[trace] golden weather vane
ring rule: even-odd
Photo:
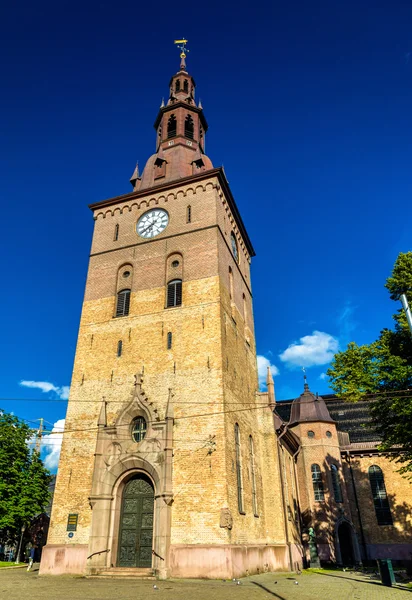
[[[190,51],[186,48],[186,44],[188,43],[188,40],[184,39],[180,39],[178,40],[174,40],[174,42],[181,51],[180,56],[181,58],[185,58],[186,57],[186,53]]]

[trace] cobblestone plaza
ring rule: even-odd
[[[268,573],[241,579],[240,583],[220,580],[179,580],[173,579],[165,581],[91,578],[64,576],[59,578],[38,576],[38,564],[31,573],[23,569],[4,569],[0,571],[0,597],[9,600],[19,600],[26,597],[32,600],[54,599],[65,600],[108,600],[115,597],[119,600],[141,600],[153,597],[159,600],[219,600],[261,600],[265,599],[292,600],[394,600],[407,600],[412,591],[401,585],[391,588],[387,588],[381,585],[378,579],[356,573],[326,570],[321,573],[303,573],[298,576],[286,573]]]

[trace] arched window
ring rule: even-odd
[[[184,133],[185,137],[192,139],[194,138],[194,124],[193,119],[190,114],[186,116],[184,127]]]
[[[257,496],[256,485],[255,463],[254,454],[254,450],[253,439],[251,435],[249,437],[250,466],[251,473],[252,495],[252,504],[253,512],[254,516],[258,516]]]
[[[174,137],[176,136],[177,128],[177,123],[175,115],[172,114],[168,121],[167,128],[167,137],[169,138]]]
[[[180,90],[180,80],[176,80],[175,85],[175,92],[179,92]]]
[[[392,525],[393,522],[385,486],[383,473],[380,467],[376,465],[374,465],[369,468],[369,478],[376,516],[377,517],[378,525]]]
[[[172,332],[168,332],[167,335],[167,348],[168,350],[172,349]]]
[[[115,226],[114,237],[114,241],[117,241],[118,240],[119,230],[119,224],[116,224]]]
[[[189,204],[187,207],[187,223],[190,223],[191,221],[191,207]]]
[[[340,503],[343,502],[341,487],[339,479],[339,473],[338,469],[336,465],[332,464],[331,467],[331,472],[332,486],[334,494],[335,501]]]
[[[183,88],[184,92],[188,92],[189,90],[188,80],[184,80]]]
[[[117,350],[117,357],[120,357],[122,354],[122,340],[120,340],[118,341]]]
[[[130,296],[131,290],[129,289],[124,289],[119,291],[117,295],[116,317],[123,316],[127,316],[129,313],[130,300]]]
[[[167,286],[167,307],[171,307],[180,306],[182,303],[182,279],[176,279],[169,282]]]
[[[135,442],[141,442],[144,438],[146,434],[147,429],[147,425],[145,419],[142,417],[138,417],[133,421],[132,430],[132,437]]]
[[[235,436],[236,458],[236,465],[237,481],[238,503],[238,509],[240,514],[245,514],[244,508],[243,495],[242,465],[241,464],[241,456],[240,435],[239,426],[236,422],[235,427]]]
[[[324,501],[324,491],[322,477],[321,470],[318,464],[312,464],[311,469],[315,501]]]

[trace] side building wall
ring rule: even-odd
[[[351,506],[351,510],[362,550],[363,559],[369,562],[379,558],[391,558],[392,560],[412,563],[412,486],[409,480],[397,473],[399,466],[396,462],[389,460],[387,455],[365,448],[365,450],[349,451],[343,453],[343,462],[346,487]],[[393,524],[389,525],[379,525],[376,514],[369,477],[369,467],[377,465],[382,471]]]

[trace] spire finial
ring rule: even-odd
[[[308,391],[309,390],[309,386],[307,380],[306,371],[305,367],[302,367],[302,370],[304,374],[304,391]]]
[[[268,366],[267,369],[267,373],[266,382],[268,393],[268,402],[269,406],[275,406],[276,400],[275,395],[274,382],[270,366]]]
[[[180,50],[180,56],[181,60],[180,69],[185,70],[186,70],[186,62],[185,64],[186,53],[190,51],[186,48],[187,41],[189,40],[182,38],[184,39],[174,40],[174,42]]]
[[[174,415],[173,397],[174,395],[171,388],[169,388],[168,401],[167,399],[166,413],[165,415],[166,419],[173,419]]]
[[[106,427],[107,425],[106,405],[107,403],[104,396],[103,396],[102,401],[101,408],[97,425],[99,426],[97,427]]]
[[[140,176],[139,173],[138,161],[137,160],[136,165],[131,178],[130,177],[130,182],[134,188]]]

